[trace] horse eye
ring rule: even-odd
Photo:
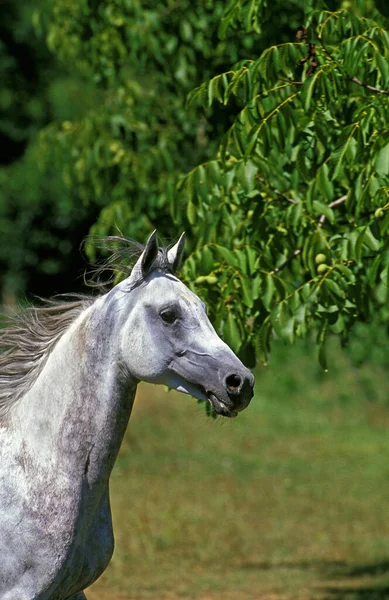
[[[177,318],[177,316],[176,314],[173,310],[169,309],[164,309],[160,314],[161,317],[164,322],[172,324]]]

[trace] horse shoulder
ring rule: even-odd
[[[67,565],[69,574],[72,580],[69,589],[67,586],[67,581],[63,581],[64,588],[66,588],[68,593],[76,593],[92,585],[104,571],[108,565],[112,557],[114,547],[114,543],[111,512],[109,498],[108,486],[105,490],[88,526],[79,528],[78,542],[75,546],[73,555],[69,559]],[[90,514],[84,515],[90,519]]]

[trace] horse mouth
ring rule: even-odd
[[[226,405],[223,401],[219,399],[211,392],[207,392],[206,394],[216,413],[219,415],[230,418],[235,418],[239,414]]]
[[[163,381],[164,385],[168,385],[170,388],[175,389],[181,392],[189,394],[202,401],[209,401],[211,404],[216,414],[219,415],[230,418],[234,418],[237,416],[238,412],[233,409],[226,401],[222,400],[215,395],[216,394],[202,385],[190,382],[190,380],[183,377],[182,375],[172,372],[170,377],[165,378]]]

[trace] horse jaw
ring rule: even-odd
[[[202,401],[210,402],[217,414],[232,418],[236,417],[238,413],[227,407],[224,402],[211,393],[207,394],[205,390],[186,380],[175,373],[170,372],[168,376],[164,378],[163,384],[174,390],[190,395],[195,398]]]

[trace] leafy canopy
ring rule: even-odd
[[[179,228],[170,217],[170,201],[179,175],[212,156],[229,119],[230,108],[218,109],[205,120],[201,107],[185,108],[185,98],[192,88],[242,57],[250,56],[254,36],[234,33],[224,41],[218,39],[217,31],[224,7],[223,0],[144,1],[108,0],[103,3],[92,0],[31,0],[27,11],[24,0],[6,0],[16,15],[3,23],[2,31],[9,44],[0,46],[6,89],[0,99],[0,105],[8,114],[0,127],[8,136],[2,147],[7,164],[0,168],[0,243],[0,288],[18,293],[23,289],[44,295],[70,289],[82,268],[79,257],[79,244],[94,222],[92,234],[103,235],[121,230],[125,235],[142,240],[155,228],[167,239],[173,239]],[[21,68],[26,63],[25,78]]]
[[[266,362],[273,331],[280,338],[291,342],[311,331],[316,332],[320,363],[326,369],[325,340],[329,331],[346,338],[356,320],[365,321],[378,314],[384,323],[388,319],[389,281],[389,36],[386,18],[370,5],[370,17],[345,8],[337,10],[311,10],[308,5],[304,24],[296,30],[296,39],[267,47],[257,59],[238,62],[230,70],[212,78],[191,92],[188,104],[199,103],[205,107],[238,103],[241,109],[221,141],[218,152],[212,159],[197,166],[181,179],[176,198],[177,211],[185,207],[187,218],[197,238],[197,249],[186,262],[185,274],[212,306],[217,327],[234,349],[250,363],[255,355]],[[258,1],[230,0],[220,30],[224,35],[229,25],[238,23],[247,30],[260,28],[262,3]]]
[[[34,22],[61,66],[62,79],[51,90],[57,107],[51,122],[41,129],[23,162],[1,174],[6,187],[0,213],[5,229],[21,192],[14,180],[23,181],[28,168],[31,191],[25,196],[32,216],[46,182],[58,193],[52,204],[62,208],[67,221],[99,213],[91,233],[107,234],[117,230],[142,240],[156,227],[168,240],[185,228],[189,238],[189,255],[182,271],[188,284],[207,301],[216,329],[248,364],[266,360],[273,333],[286,342],[315,331],[321,363],[325,369],[325,338],[331,332],[345,339],[356,321],[368,321],[374,313],[384,324],[388,319],[389,225],[389,43],[387,6],[380,0],[319,2],[247,0],[213,1],[194,0],[138,1],[53,0],[34,12]],[[20,237],[28,240],[26,222],[20,219]],[[25,270],[22,253],[17,268]]]

